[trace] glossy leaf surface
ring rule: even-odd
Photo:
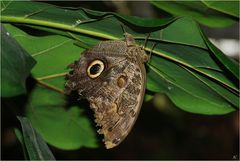
[[[53,145],[65,149],[76,149],[83,146],[92,147],[96,147],[96,141],[88,120],[81,113],[82,108],[72,107],[68,110],[64,109],[65,105],[64,96],[56,92],[63,93],[65,80],[64,77],[67,72],[67,65],[78,59],[85,47],[78,46],[75,44],[86,44],[83,46],[90,46],[95,45],[100,41],[110,39],[124,39],[121,24],[127,32],[133,35],[136,40],[138,45],[144,44],[147,34],[151,33],[144,50],[153,52],[151,58],[146,64],[147,72],[147,90],[156,93],[164,93],[171,99],[176,106],[186,111],[195,113],[212,115],[219,114],[225,114],[234,111],[238,106],[239,91],[238,86],[238,79],[235,73],[238,69],[238,65],[226,57],[221,57],[222,61],[218,60],[217,52],[210,47],[206,37],[201,32],[196,22],[190,18],[178,18],[163,20],[147,20],[135,17],[119,15],[115,13],[100,12],[83,9],[74,9],[62,8],[42,3],[32,2],[12,2],[6,4],[2,11],[2,21],[7,29],[13,36],[30,54],[38,63],[32,71],[33,76],[42,87],[38,86],[33,92],[27,109],[27,114],[34,126],[43,136],[43,138]],[[37,36],[26,32],[17,26],[13,26],[6,23],[22,25],[34,30],[44,32],[44,36]],[[65,134],[63,130],[67,128],[67,120],[73,115],[74,120],[68,130],[71,132],[72,140],[68,140],[64,141]],[[56,141],[53,137],[56,132],[59,136]],[[85,128],[89,133],[88,137],[84,135]],[[226,66],[224,62],[229,62]]]
[[[13,39],[10,33],[6,31],[6,30],[1,24],[1,96],[5,97],[9,97],[18,95],[26,93],[26,91],[25,82],[27,77],[30,73],[31,68],[33,67],[36,62],[29,55],[18,43],[15,39]]]
[[[204,0],[200,1],[152,1],[151,3],[160,9],[170,13],[171,14],[175,16],[188,16],[192,17],[197,21],[202,24],[211,27],[226,27],[238,22],[239,18],[239,2],[237,1],[207,1]]]
[[[26,148],[27,154],[30,160],[55,160],[55,159],[52,153],[40,135],[35,131],[30,122],[27,118],[23,117],[18,117],[22,127],[22,135],[18,133],[18,137],[19,137]]]

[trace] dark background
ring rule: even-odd
[[[57,160],[84,159],[173,159],[239,159],[239,111],[220,116],[213,116],[199,115],[185,112],[175,107],[167,97],[163,95],[157,94],[153,100],[144,103],[138,119],[133,129],[125,141],[115,148],[110,150],[105,150],[101,142],[101,135],[99,139],[100,148],[95,149],[83,148],[73,151],[65,151],[49,146]],[[20,115],[24,113],[24,106],[28,96],[17,96],[19,97],[1,99],[1,159],[10,159],[14,160],[19,159],[23,160],[24,158],[21,146],[14,133],[13,128],[21,127],[17,119],[16,121],[16,115]],[[132,15],[149,18],[162,18],[172,16],[165,12],[161,12],[147,2],[118,2],[110,1],[104,2],[100,1],[96,2],[49,2],[48,3],[65,6],[79,7],[83,7],[95,10],[119,12],[123,14]],[[208,36],[217,39],[227,38],[228,39],[235,39],[239,42],[239,24],[237,24],[226,28],[216,29],[206,27],[202,27]],[[33,87],[34,82],[30,77],[27,81],[29,90]],[[235,55],[234,59],[239,60],[239,55]]]

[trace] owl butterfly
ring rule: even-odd
[[[136,46],[133,36],[125,32],[125,41],[115,40],[103,41],[94,47],[87,50],[82,53],[79,60],[68,66],[73,70],[67,75],[66,90],[68,94],[72,91],[77,91],[80,97],[89,100],[91,109],[94,111],[96,125],[101,127],[97,132],[104,135],[104,142],[107,149],[112,148],[120,144],[124,140],[131,130],[137,118],[141,108],[145,91],[146,73],[144,63],[148,60],[148,56],[145,52],[142,47]]]

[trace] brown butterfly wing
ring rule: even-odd
[[[90,105],[95,112],[96,122],[101,128],[98,132],[101,134],[104,134],[104,141],[107,149],[112,148],[116,146],[126,138],[133,126],[135,122],[140,111],[143,99],[145,87],[145,76],[143,73],[146,71],[142,71],[139,65],[133,63],[128,61],[123,62],[127,65],[123,72],[119,74],[111,81],[100,89],[98,93],[88,98]]]
[[[135,122],[140,111],[143,100],[145,89],[145,70],[144,63],[140,58],[139,54],[146,54],[141,48],[134,46],[128,46],[125,41],[105,41],[82,54],[80,60],[78,61],[72,66],[73,72],[66,84],[66,88],[68,91],[77,90],[80,95],[88,100],[92,109],[94,110],[95,117],[95,121],[100,128],[98,132],[104,135],[104,142],[107,149],[112,148],[120,144],[124,140],[131,130]],[[106,68],[97,79],[90,79],[86,73],[86,69],[89,63],[95,59],[102,60],[104,63]]]

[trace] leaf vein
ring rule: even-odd
[[[43,54],[49,52],[49,51],[61,46],[65,44],[66,43],[70,42],[72,40],[70,39],[65,41],[64,41],[56,45],[41,51],[37,53],[32,54],[33,57]]]

